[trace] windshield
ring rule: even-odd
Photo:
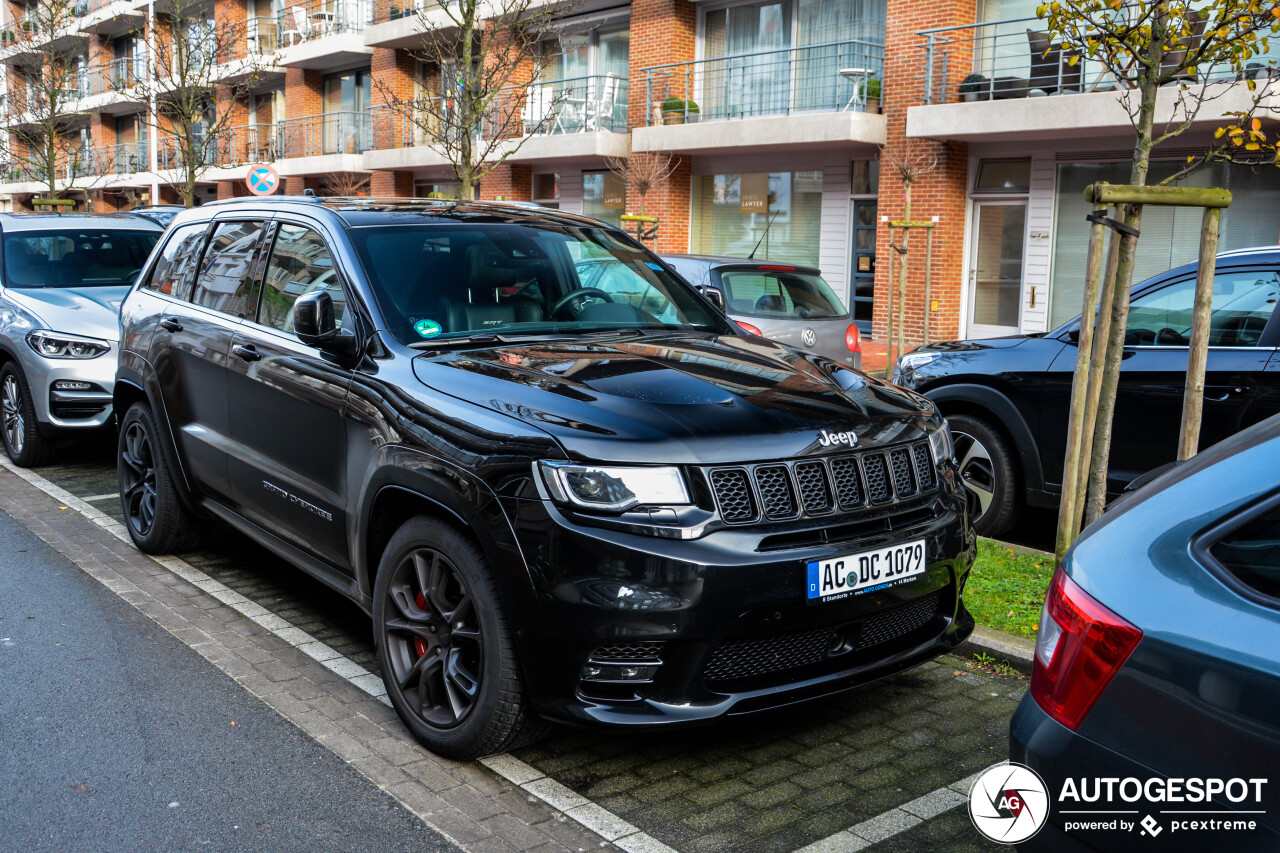
[[[749,269],[745,270],[722,270],[719,275],[727,298],[729,313],[771,317],[790,317],[815,318],[845,316],[847,312],[826,282],[820,276],[784,270]]]
[[[131,285],[143,267],[159,236],[156,232],[87,228],[19,232],[4,234],[4,273],[7,286],[16,288],[78,287]]]
[[[405,344],[489,334],[508,335],[574,334],[618,329],[727,332],[724,320],[682,282],[664,271],[645,253],[603,228],[552,225],[435,223],[354,228],[349,232],[392,333]]]

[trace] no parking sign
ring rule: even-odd
[[[279,186],[280,182],[279,176],[270,165],[258,164],[249,168],[245,181],[248,189],[254,196],[264,196],[273,194]]]

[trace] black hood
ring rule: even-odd
[[[732,336],[681,335],[629,336],[603,341],[545,341],[424,354],[414,360],[415,374],[428,386],[521,419],[555,436],[573,458],[627,462],[716,463],[773,459],[834,452],[817,442],[821,431],[857,433],[859,448],[919,437],[933,413],[932,403],[919,396],[826,361],[761,339]]]

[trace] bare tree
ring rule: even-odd
[[[898,279],[896,331],[896,350],[899,357],[904,353],[905,306],[907,283],[907,266],[909,235],[913,226],[911,218],[912,192],[914,184],[923,177],[935,171],[939,164],[937,152],[929,143],[918,140],[908,140],[905,144],[893,150],[881,147],[880,156],[882,164],[902,181],[904,204],[901,230],[901,245],[890,245],[898,255]],[[886,373],[892,370],[894,360],[895,326],[892,281],[890,281],[887,338],[888,349],[886,364]],[[925,305],[926,316],[930,307]],[[892,225],[889,232],[892,240]]]
[[[327,197],[351,197],[367,195],[370,187],[371,179],[369,174],[354,172],[330,172],[322,178],[320,195]]]
[[[679,165],[678,161],[669,154],[634,154],[626,159],[611,157],[605,157],[605,164],[609,171],[623,180],[627,187],[636,191],[640,198],[640,215],[644,215],[645,196],[653,187],[663,182],[675,172]]]
[[[141,76],[125,94],[144,107],[143,119],[157,137],[159,150],[158,170],[174,174],[169,183],[182,195],[184,204],[193,206],[196,184],[210,167],[234,158],[231,151],[233,127],[249,96],[277,61],[265,51],[250,50],[249,44],[261,45],[261,38],[249,42],[247,23],[213,19],[213,4],[207,0],[167,0],[163,13],[157,11],[151,40],[152,72]]]
[[[537,84],[545,68],[558,57],[559,20],[572,6],[572,0],[452,0],[442,3],[422,3],[416,15],[420,41],[411,53],[431,70],[419,85],[439,93],[405,101],[385,80],[373,81],[390,113],[406,121],[419,139],[449,162],[459,183],[459,198],[470,199],[480,181],[520,149],[528,138],[554,126],[570,92]]]
[[[56,199],[83,188],[92,169],[82,145],[80,131],[87,123],[88,115],[75,107],[82,93],[78,58],[72,51],[60,46],[76,29],[76,21],[83,12],[79,0],[40,0],[26,8],[26,14],[9,29],[0,47],[16,50],[23,61],[10,66],[8,93],[11,129],[0,137],[0,147],[9,169],[8,179],[36,182],[47,186],[47,198]]]

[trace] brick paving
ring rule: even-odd
[[[558,730],[549,738],[514,755],[534,769],[682,853],[793,851],[879,817],[891,821],[905,812],[889,812],[950,785],[1007,757],[1007,725],[1026,682],[973,672],[955,658],[947,657],[836,699],[691,730],[637,734]],[[598,848],[604,842],[481,766],[439,760],[414,744],[391,711],[301,653],[174,576],[75,513],[56,509],[44,494],[0,470],[0,510],[29,502],[46,507],[22,520],[46,526],[77,561],[102,546],[141,577],[139,592],[165,600],[182,599],[183,620],[160,623],[199,649],[231,675],[468,849],[523,849]],[[346,600],[236,534],[227,533],[213,550],[183,556],[184,560],[366,668],[375,671],[368,618]],[[991,849],[974,831],[962,805],[932,816],[928,807],[917,806],[918,825],[889,827],[874,850]],[[115,490],[114,473],[100,456],[91,455],[38,472],[82,498]],[[118,519],[118,503],[100,500],[94,506]]]

